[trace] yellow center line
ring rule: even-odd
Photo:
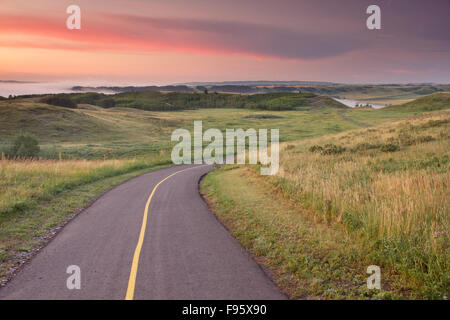
[[[203,165],[184,169],[176,172],[159,181],[153,189],[148,199],[145,207],[143,219],[138,241],[134,254],[130,273],[126,295],[125,300],[133,300],[134,296],[135,287],[138,268],[140,254],[142,247],[146,230],[148,216],[148,212],[151,201],[154,194],[159,185],[173,176],[179,173],[189,170],[206,166],[207,165]]]

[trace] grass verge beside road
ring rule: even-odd
[[[276,176],[260,177],[251,168],[222,169],[207,176],[203,183],[203,190],[218,216],[247,249],[273,271],[276,280],[293,298],[363,298],[372,293],[376,299],[402,297],[422,299],[445,299],[449,298],[450,278],[449,159],[449,115],[448,109],[418,115],[413,118],[372,127],[285,144],[280,153],[280,169]],[[366,267],[377,264],[382,270],[382,291],[365,291]]]
[[[403,292],[406,286],[401,277],[390,270],[382,269],[383,290],[367,290],[366,285],[366,268],[373,263],[365,258],[368,250],[360,246],[341,228],[334,228],[316,219],[314,211],[293,203],[286,198],[253,168],[232,166],[226,166],[207,175],[202,182],[201,189],[210,206],[231,233],[263,267],[282,290],[292,298],[297,299],[365,299],[369,298],[388,299],[400,298],[408,293]]]

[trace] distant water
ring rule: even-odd
[[[0,96],[7,97],[11,95],[47,94],[65,93],[80,92],[78,91],[73,91],[71,88],[75,86],[80,86],[95,87],[99,86],[132,85],[136,84],[120,83],[111,83],[103,81],[93,81],[87,82],[81,81],[77,82],[75,81],[71,82],[67,81],[53,82],[0,82]],[[109,94],[113,92],[107,91],[103,92],[101,89],[96,92]]]
[[[63,83],[24,83],[4,82],[0,82],[0,96],[7,97],[10,95],[21,95],[34,94],[57,93],[69,93],[74,91],[70,90],[71,86]]]
[[[341,99],[333,98],[334,100],[339,102],[349,107],[354,108],[355,108],[356,104],[362,105],[366,106],[367,102],[362,102],[354,100],[346,99]],[[380,105],[369,103],[368,103],[372,108],[376,109],[380,109],[386,107],[386,105]]]

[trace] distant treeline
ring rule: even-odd
[[[288,92],[298,93],[300,88],[289,86],[282,86],[266,87],[242,85],[222,85],[202,86],[170,85],[168,86],[148,86],[138,87],[134,86],[118,87],[117,86],[111,87],[91,87],[75,86],[71,88],[73,91],[88,92],[109,92],[113,93],[136,92],[144,92],[148,91],[161,92],[199,93],[207,91],[209,92],[230,93],[265,93]]]
[[[217,93],[208,93],[208,91],[201,93],[185,93],[173,92],[165,93],[150,91],[142,91],[138,92],[128,92],[111,95],[93,92],[76,94],[58,94],[46,96],[39,101],[53,105],[72,108],[79,104],[90,104],[106,108],[117,107],[135,108],[144,110],[157,111],[172,111],[205,108],[237,108],[271,110],[291,110],[297,108],[306,107],[310,106],[309,100],[315,97],[315,94],[305,93],[273,93],[248,95]]]
[[[57,106],[59,106],[69,108],[77,108],[77,104],[72,100],[68,94],[58,94],[56,95],[50,95],[45,97],[41,99],[41,102],[52,105]]]
[[[149,86],[139,87],[135,86],[119,87],[87,87],[77,86],[72,88],[73,91],[122,93],[127,92],[145,92],[149,91],[160,92],[201,93],[207,91],[210,93],[218,92],[219,93],[240,93],[244,94],[261,93],[283,93],[287,92],[296,93],[302,92],[306,93],[323,94],[335,96],[340,96],[353,93],[365,94],[382,93],[385,95],[414,94],[419,95],[425,95],[440,92],[450,92],[450,85],[428,84],[414,84],[404,85],[398,84],[376,85],[356,85],[334,84],[314,84],[292,85],[275,85],[271,86],[265,85],[216,84],[210,85],[204,85],[195,85],[191,86],[183,85],[155,86]]]
[[[127,92],[134,92],[153,91],[157,91],[180,92],[196,92],[197,89],[183,85],[170,85],[168,86],[127,86],[123,87],[115,86],[110,87],[106,86],[97,87],[93,87],[75,86],[71,88],[74,91],[82,91],[87,92],[91,91],[96,92],[112,92],[116,93]]]

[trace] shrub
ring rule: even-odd
[[[275,115],[267,114],[257,114],[255,115],[249,115],[242,117],[245,118],[263,119],[278,119],[283,118],[283,117]],[[256,104],[255,103],[255,108],[257,108]]]
[[[436,139],[431,136],[418,136],[416,139],[416,143],[423,143],[430,142],[435,140]]]
[[[450,122],[450,119],[443,119],[441,120],[429,120],[429,121],[425,123],[420,126],[422,128],[428,128],[440,126],[446,124]]]
[[[92,92],[88,92],[80,95],[76,95],[72,97],[73,101],[79,104],[89,104],[99,106],[105,108],[110,108],[115,107],[116,103],[116,101],[110,96],[104,94]],[[131,100],[129,101],[124,101],[127,102],[134,102]]]
[[[391,143],[385,143],[387,144],[383,144],[380,149],[383,152],[394,152],[400,150],[400,147],[398,145]]]
[[[69,108],[77,108],[77,104],[70,99],[70,97],[64,94],[61,94],[57,95],[52,95],[41,99],[41,102],[52,105],[57,106]]]
[[[40,148],[37,140],[32,136],[28,134],[22,134],[18,136],[17,136],[15,140],[11,149],[10,154],[11,156],[20,157],[25,157],[29,158],[32,157],[36,157],[40,151]]]
[[[319,145],[314,145],[309,148],[309,151],[312,152],[319,152],[323,155],[341,154],[342,153],[346,151],[346,148],[341,146],[339,146],[332,144],[325,144],[323,147]]]
[[[407,146],[413,145],[415,143],[415,139],[410,135],[404,132],[403,132],[399,134],[398,139],[402,145]]]
[[[321,152],[321,154],[325,155],[340,154],[344,152],[345,152],[346,148],[341,146],[339,146],[332,144],[326,144]]]
[[[322,146],[318,145],[314,145],[310,147],[309,150],[309,151],[313,153],[316,152],[321,152],[323,150]]]
[[[78,95],[76,95],[72,96],[72,99],[75,103],[80,104],[87,104],[96,105],[98,101],[104,97],[102,94],[94,92],[89,92]]]
[[[111,98],[107,98],[100,100],[98,103],[98,105],[104,108],[111,108],[115,107],[115,100]]]

